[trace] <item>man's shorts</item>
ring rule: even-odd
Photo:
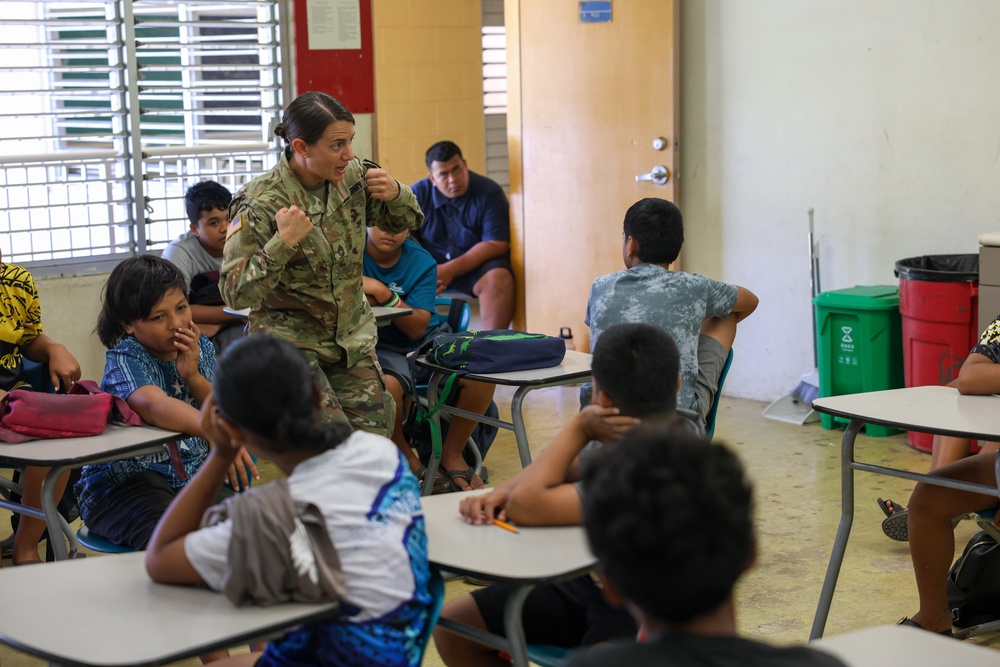
[[[474,297],[473,289],[476,283],[489,271],[496,268],[501,268],[505,269],[512,274],[512,269],[510,264],[509,257],[505,256],[494,258],[487,261],[474,270],[462,275],[455,277],[452,281],[445,289],[445,291],[453,291],[463,293]]]
[[[698,349],[698,373],[695,392],[697,411],[703,425],[717,393],[719,380],[729,354],[720,342],[706,335],[700,335]]]
[[[536,586],[527,596],[522,612],[522,621],[527,643],[552,645],[567,648],[592,645],[617,638],[634,638],[638,630],[636,622],[625,609],[611,606],[604,597],[603,593],[589,574],[566,581]],[[503,613],[505,602],[512,589],[509,585],[498,583],[471,592],[489,632],[505,637]]]

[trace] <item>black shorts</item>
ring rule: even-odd
[[[522,612],[522,623],[528,644],[544,644],[567,648],[592,645],[614,639],[635,637],[638,630],[637,623],[625,609],[611,606],[606,600],[601,590],[588,574],[560,583],[538,585],[527,596]],[[508,584],[495,584],[471,592],[489,632],[505,637],[503,613],[505,601],[511,590]]]
[[[455,277],[449,285],[445,288],[445,292],[458,292],[475,297],[473,290],[476,283],[489,271],[498,268],[502,268],[513,274],[508,255],[488,260],[474,270],[462,275]]]
[[[89,530],[115,543],[139,550],[146,548],[156,525],[171,502],[181,489],[173,489],[161,475],[150,471],[144,471],[132,477],[114,488],[107,498],[89,512],[85,520]],[[233,490],[221,486],[215,502],[219,502],[233,495]]]

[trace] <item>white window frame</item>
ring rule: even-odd
[[[0,0],[0,113],[8,127],[22,129],[0,138],[0,249],[4,261],[24,265],[37,275],[75,274],[108,270],[125,257],[160,250],[189,227],[182,195],[194,182],[215,179],[233,191],[277,162],[281,150],[271,132],[290,93],[291,33],[289,0]]]

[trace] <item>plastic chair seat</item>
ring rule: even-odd
[[[528,645],[527,650],[529,661],[542,667],[558,667],[564,663],[570,649],[549,645]]]
[[[125,553],[136,551],[130,547],[115,543],[102,536],[92,533],[84,524],[77,532],[77,538],[82,545],[93,551],[101,553],[110,553],[114,554]]]

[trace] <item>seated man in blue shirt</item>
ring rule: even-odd
[[[411,233],[438,263],[438,294],[448,289],[478,297],[483,329],[503,329],[509,326],[514,310],[514,282],[509,259],[509,203],[501,187],[490,179],[470,171],[459,147],[451,141],[441,141],[431,146],[424,155],[429,175],[411,186],[425,217],[422,226]]]

